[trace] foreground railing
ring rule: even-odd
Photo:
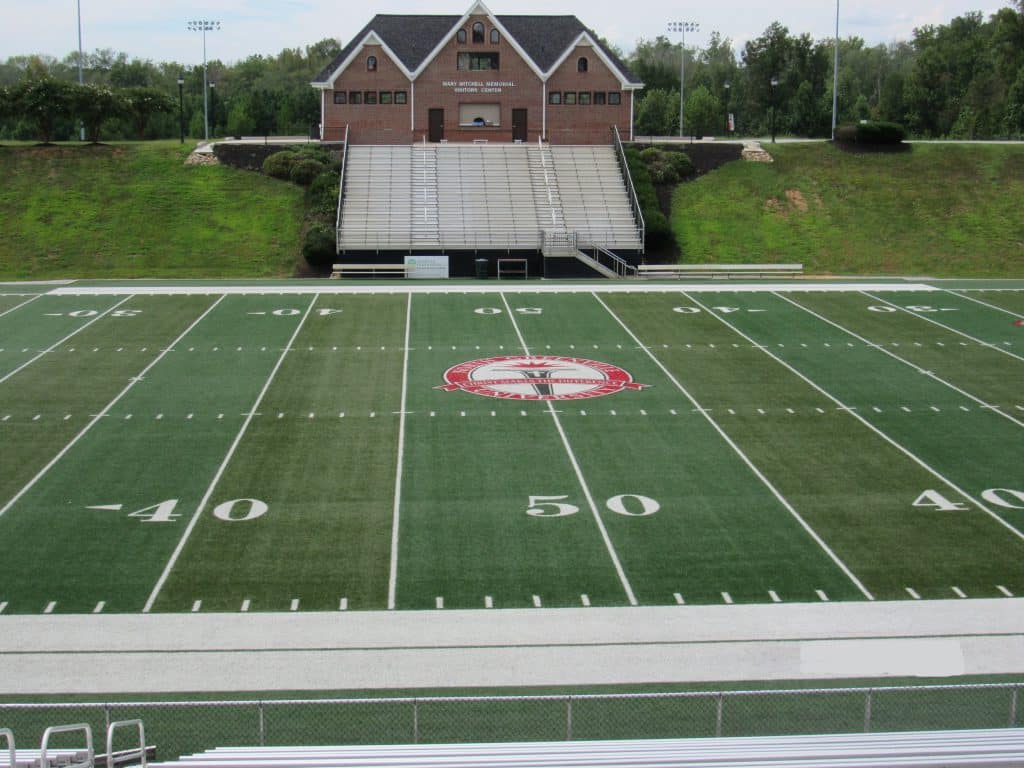
[[[348,153],[349,129],[349,125],[346,124],[343,142],[339,182],[338,203],[336,217],[336,252],[340,253],[342,249],[341,238],[341,221],[344,192],[345,173]]]
[[[614,272],[618,278],[635,278],[638,274],[637,268],[611,251],[601,246],[594,244],[580,244],[580,250],[598,263]]]
[[[616,154],[627,188],[631,206],[639,228],[641,250],[643,254],[645,247],[645,224],[635,187],[630,172],[617,125],[612,125],[613,143],[616,150]]]

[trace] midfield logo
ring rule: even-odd
[[[444,375],[445,384],[434,388],[450,391],[460,390],[474,394],[496,398],[518,400],[575,400],[602,396],[626,390],[640,390],[648,385],[635,383],[629,373],[613,365],[587,359],[553,356],[504,356],[469,361],[448,369]]]

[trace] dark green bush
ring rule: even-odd
[[[310,187],[310,204],[313,211],[323,214],[333,214],[337,209],[339,177],[336,172],[328,170],[321,172],[313,181]]]
[[[263,166],[263,172],[267,175],[277,179],[288,180],[294,163],[297,156],[294,152],[286,150],[269,155],[264,161]]]
[[[330,266],[334,261],[336,254],[336,234],[334,230],[323,225],[319,224],[313,226],[307,231],[302,250],[303,256],[311,266],[321,268]]]
[[[649,157],[656,157],[651,151],[658,152],[657,148],[650,148],[640,151],[630,146],[626,151],[627,163],[633,180],[641,210],[645,223],[647,249],[656,249],[672,241],[671,227],[666,217],[661,211],[651,172],[644,158],[644,152]]]
[[[690,175],[695,171],[693,165],[685,153],[654,147],[648,147],[639,152],[639,156],[647,167],[650,173],[651,179],[654,184],[673,184]]]
[[[289,178],[293,182],[301,186],[309,187],[317,176],[318,176],[325,170],[325,166],[317,160],[307,157],[298,160],[292,165]]]
[[[841,142],[874,145],[889,145],[901,143],[906,137],[906,132],[903,126],[896,123],[876,121],[864,121],[859,123],[840,126],[836,133],[836,141]]]

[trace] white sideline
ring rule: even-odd
[[[727,286],[711,281],[690,284],[674,280],[665,283],[647,282],[640,284],[631,282],[595,281],[580,283],[568,281],[516,282],[503,284],[497,281],[486,280],[470,282],[453,281],[449,283],[420,285],[413,281],[396,284],[393,280],[385,284],[331,284],[326,281],[277,285],[210,285],[206,286],[176,285],[72,286],[54,289],[47,295],[102,295],[130,293],[134,295],[210,295],[232,294],[255,295],[362,294],[415,294],[574,293],[598,291],[604,293],[667,293],[682,290],[693,292],[845,292],[857,290],[915,292],[941,292],[940,288],[919,283],[866,283],[846,282],[820,283],[809,280],[800,280],[787,283],[731,283]]]
[[[6,693],[210,692],[528,686],[835,679],[863,677],[1024,674],[1024,599],[997,598],[962,600],[602,608],[276,613],[125,614],[26,616],[0,616],[0,676]]]

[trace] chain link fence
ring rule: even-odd
[[[148,744],[157,746],[158,758],[165,760],[219,746],[380,744],[668,738],[809,734],[1015,727],[1021,725],[1022,684],[995,684],[633,694],[340,699],[0,704],[0,727],[12,728],[19,746],[37,746],[47,726],[71,723],[90,723],[100,744],[109,722],[138,718],[144,720]],[[132,746],[115,743],[114,750]]]

